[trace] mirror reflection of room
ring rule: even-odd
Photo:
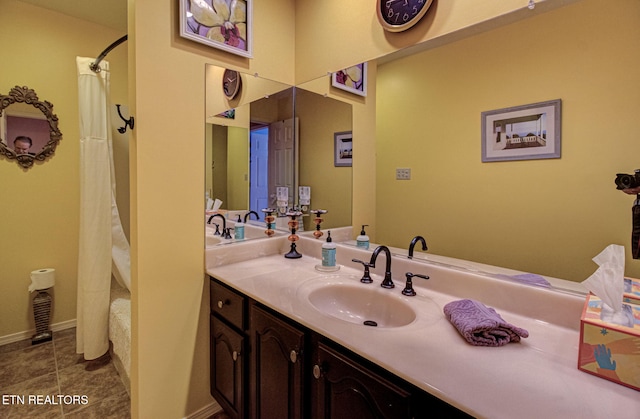
[[[7,95],[0,94],[0,154],[9,160],[14,160],[19,165],[25,169],[31,168],[35,161],[44,161],[53,154],[62,136],[58,126],[58,118],[53,112],[53,104],[48,101],[41,101],[34,89],[24,86],[14,86]]]
[[[309,230],[315,226],[309,212],[312,209],[324,209],[328,211],[322,228],[342,227],[351,225],[352,168],[334,164],[334,135],[340,132],[350,132],[352,128],[351,104],[301,88],[287,88],[255,99],[250,89],[258,88],[264,91],[273,81],[241,73],[243,87],[234,109],[224,109],[213,106],[207,110],[206,149],[205,202],[220,203],[220,211],[232,221],[236,220],[235,214],[253,212],[261,215],[264,208],[276,209],[280,228],[287,230],[286,213],[293,209],[302,211],[302,230]],[[207,103],[215,102],[209,96],[219,96],[215,80],[224,70],[212,66],[208,70],[208,82]],[[301,198],[300,190],[309,194]]]
[[[16,154],[26,154],[35,155],[42,150],[49,140],[49,124],[45,116],[40,112],[34,108],[22,103],[16,103],[6,110],[5,115],[6,133],[3,133],[2,138],[7,140],[6,143],[13,147]]]

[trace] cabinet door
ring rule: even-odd
[[[210,346],[210,368],[211,394],[220,404],[231,418],[245,418],[245,363],[245,338],[228,326],[221,320],[211,315]]]
[[[312,367],[314,379],[312,381],[312,403],[313,418],[331,419],[404,418],[411,418],[410,393],[366,369],[345,356],[319,342],[317,350],[317,357],[313,356],[316,362]]]
[[[303,400],[304,390],[304,332],[281,320],[255,305],[251,305],[250,314],[250,326],[252,354],[251,383],[251,409],[253,418],[259,419],[297,419],[305,417]]]

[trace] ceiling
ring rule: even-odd
[[[100,25],[119,30],[126,34],[127,30],[127,0],[18,0],[20,1],[67,15],[92,22]]]

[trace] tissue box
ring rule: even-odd
[[[601,318],[609,319],[609,314],[606,309],[603,317],[603,307],[601,299],[591,293],[586,300],[581,318],[580,341],[578,363],[578,369],[618,383],[640,391],[640,305],[624,303],[622,319],[617,319],[617,323],[624,323],[624,325],[612,323]]]
[[[624,278],[624,302],[640,305],[640,280],[632,278]]]

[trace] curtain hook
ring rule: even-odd
[[[120,110],[120,104],[116,104],[118,114],[122,120],[126,124],[122,127],[118,128],[118,132],[122,134],[126,132],[128,126],[132,131],[134,127],[134,118],[132,115],[129,119],[125,119],[122,114]]]

